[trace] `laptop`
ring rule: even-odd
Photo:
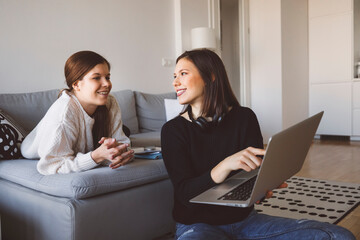
[[[257,169],[250,172],[242,171],[229,178],[222,183],[215,186],[190,200],[190,202],[195,203],[222,205],[236,207],[248,207],[252,205],[257,201],[263,198],[268,190],[273,190],[295,174],[301,169],[319,124],[324,112],[321,112],[280,132],[270,138],[268,144],[261,166]]]

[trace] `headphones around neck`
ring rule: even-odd
[[[225,114],[218,116],[215,114],[212,121],[208,121],[203,117],[201,116],[196,119],[193,118],[192,109],[190,105],[189,105],[187,109],[187,110],[190,120],[202,129],[204,130],[209,129],[218,125],[222,120]]]

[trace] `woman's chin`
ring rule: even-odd
[[[184,105],[188,103],[188,100],[187,102],[185,98],[181,98],[181,97],[182,96],[178,97],[178,100],[179,104]]]
[[[97,104],[98,106],[102,106],[106,105],[107,101],[108,100],[100,100],[102,101],[98,101]]]

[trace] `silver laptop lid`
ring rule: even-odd
[[[254,202],[261,199],[266,191],[277,188],[282,182],[295,174],[301,169],[319,124],[324,112],[321,112],[295,125],[272,136],[269,140],[266,153],[254,187],[250,202]],[[271,161],[266,161],[266,159],[271,159]]]

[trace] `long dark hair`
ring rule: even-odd
[[[183,58],[188,60],[192,62],[198,70],[205,84],[204,95],[201,113],[201,115],[208,117],[218,116],[222,116],[227,113],[230,106],[240,106],[240,105],[233,92],[231,88],[227,74],[223,63],[219,56],[214,52],[210,50],[206,49],[200,49],[196,50],[186,51],[176,59],[176,63]],[[184,111],[184,112],[188,110],[189,106]]]
[[[73,91],[73,83],[79,80],[81,81],[86,74],[98,64],[106,64],[110,71],[110,64],[105,58],[98,54],[94,52],[90,51],[81,51],[75,53],[69,57],[65,64],[65,68],[64,69],[66,81],[68,87],[67,91]],[[101,145],[97,142],[103,137],[108,137],[110,131],[109,128],[109,112],[105,104],[104,106],[98,106],[92,117],[95,119],[92,131],[94,149]]]

